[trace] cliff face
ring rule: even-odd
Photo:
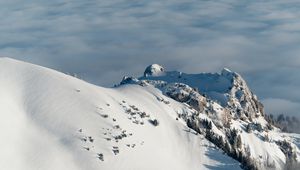
[[[264,116],[264,111],[262,103],[258,101],[258,99],[256,95],[251,92],[245,81],[240,75],[236,73],[230,72],[229,71],[224,69],[221,75],[228,77],[232,81],[232,85],[230,89],[227,93],[228,95],[228,99],[227,106],[224,106],[231,108],[233,113],[237,114],[237,116],[242,117],[246,117],[251,119],[255,117],[262,116]]]

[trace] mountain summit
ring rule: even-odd
[[[143,76],[139,78],[129,78],[135,81],[127,81],[127,83],[142,85],[143,87],[152,86],[160,90],[166,96],[178,102],[185,104],[192,110],[188,113],[184,112],[177,112],[178,117],[186,122],[187,126],[206,137],[209,141],[213,143],[221,149],[228,155],[241,163],[241,167],[245,169],[282,169],[289,164],[288,166],[298,164],[299,158],[299,152],[297,146],[293,144],[292,139],[286,138],[284,134],[270,122],[266,121],[267,116],[264,111],[263,104],[259,101],[257,96],[251,91],[246,82],[241,75],[226,68],[219,73],[211,73],[189,74],[176,71],[164,71],[164,74],[153,76]],[[123,82],[120,84],[127,84]]]
[[[164,170],[169,169],[178,170],[227,169],[283,169],[297,164],[299,160],[299,152],[296,139],[299,136],[284,134],[265,119],[262,105],[254,94],[250,90],[241,76],[228,70],[217,73],[188,74],[175,71],[169,72],[155,65],[151,65],[140,78],[124,77],[119,86],[112,88],[104,88],[93,85],[73,77],[53,70],[27,63],[7,58],[0,58],[0,95],[0,112],[2,117],[0,121],[2,139],[0,143],[1,150],[0,169],[21,170],[64,170],[68,169],[77,170],[118,170],[122,169],[139,170]]]
[[[164,74],[165,70],[161,65],[155,64],[151,64],[153,65],[149,65],[145,70],[144,75],[145,77],[154,76],[160,76]]]

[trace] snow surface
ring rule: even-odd
[[[169,169],[176,170],[228,169],[240,169],[238,162],[225,155],[211,143],[202,136],[198,135],[187,127],[183,121],[176,120],[177,112],[183,112],[188,111],[186,105],[175,101],[165,96],[157,89],[151,86],[143,87],[136,85],[124,85],[117,88],[105,88],[96,86],[70,76],[42,67],[6,58],[0,58],[0,95],[0,108],[1,112],[0,131],[2,138],[0,145],[0,169],[19,170],[64,170],[68,169],[77,170],[142,170],[165,170]],[[221,82],[217,87],[206,87],[218,90],[227,90],[218,88],[224,84],[228,84],[228,80],[216,75],[214,79]],[[153,125],[148,121],[158,119],[159,126]],[[144,112],[148,117],[140,116]],[[114,139],[121,135],[126,137]],[[203,82],[203,88],[208,83]]]

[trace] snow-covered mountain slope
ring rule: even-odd
[[[169,169],[176,170],[229,169],[239,169],[239,163],[225,154],[202,135],[189,128],[186,123],[185,119],[178,118],[178,113],[185,115],[191,115],[196,111],[186,104],[169,98],[158,89],[153,86],[143,86],[132,84],[127,84],[114,88],[104,88],[95,86],[70,76],[42,67],[6,58],[0,58],[0,112],[1,116],[0,123],[0,132],[1,136],[0,147],[0,169],[11,170],[64,170],[68,169],[77,170],[154,170],[165,170]],[[282,153],[279,158],[284,157]],[[257,140],[253,134],[253,139]],[[274,150],[278,149],[274,146]]]
[[[254,95],[248,87],[244,79],[238,74],[227,69],[223,69],[220,73],[213,73],[190,74],[174,71],[168,72],[161,66],[156,64],[148,66],[143,77],[138,78],[128,77],[124,77],[120,85],[129,84],[137,84],[143,87],[155,87],[168,97],[185,104],[190,107],[193,111],[188,113],[177,112],[177,116],[184,121],[190,128],[203,135],[209,140],[215,144],[230,156],[241,162],[244,169],[283,169],[287,166],[296,165],[299,163],[299,150],[294,139],[284,135],[281,131],[266,120],[267,116],[264,112],[263,106],[259,101],[256,95]]]

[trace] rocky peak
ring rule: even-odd
[[[228,70],[223,70],[221,75],[228,76],[226,77],[231,76],[232,78],[232,86],[230,90],[228,92],[228,107],[232,108],[236,108],[232,110],[239,116],[239,117],[244,116],[251,118],[264,115],[264,111],[262,103],[259,102],[256,95],[254,95],[248,86],[245,80],[239,74],[232,72],[228,72]]]
[[[187,126],[200,134],[220,148],[231,157],[239,161],[244,169],[267,169],[270,167],[280,169],[282,165],[269,157],[267,157],[265,162],[270,162],[266,165],[255,160],[263,159],[263,155],[267,154],[266,151],[257,149],[255,145],[261,145],[262,148],[268,148],[276,149],[278,153],[285,154],[288,161],[294,161],[294,157],[289,159],[289,155],[295,155],[297,151],[292,144],[282,139],[278,139],[270,136],[277,131],[264,117],[263,105],[259,101],[256,95],[254,95],[241,75],[237,73],[225,68],[219,73],[211,73],[189,74],[174,71],[170,72],[166,72],[163,67],[156,64],[147,67],[145,71],[144,76],[139,78],[125,77],[121,84],[137,84],[143,86],[152,86],[160,90],[164,95],[184,104],[185,107],[181,110],[177,110],[177,120],[181,119],[186,122]],[[170,104],[169,100],[157,99],[166,104]],[[276,156],[275,152],[267,153]],[[256,155],[250,153],[260,153]],[[274,130],[272,133],[268,132]]]
[[[144,77],[156,76],[160,76],[164,75],[165,71],[165,70],[161,65],[155,64],[151,64],[153,65],[150,65],[146,68],[144,73]]]
[[[127,84],[136,84],[139,80],[133,77],[124,76],[120,84],[120,85]]]
[[[237,76],[237,73],[233,72],[229,69],[227,68],[223,68],[223,70],[221,72],[221,76],[223,76],[231,79],[236,76]]]
[[[182,88],[182,86],[178,86],[179,84],[186,85],[192,89],[196,90],[198,94],[208,99],[216,102],[223,107],[228,109],[233,116],[240,118],[245,118],[250,120],[255,117],[264,116],[264,111],[263,106],[249,88],[246,82],[241,75],[228,69],[229,68],[225,68],[219,73],[211,73],[189,74],[174,71],[172,72],[166,72],[164,68],[157,64],[152,64],[145,69],[144,76],[138,79],[130,78],[122,81],[122,84],[134,83],[138,83],[139,80],[144,81],[155,86],[163,91],[168,90],[166,91],[170,92],[170,86],[173,92],[168,95],[172,94],[172,98],[178,98],[181,103],[182,98],[183,94],[190,94],[187,96],[192,96],[189,89],[187,92],[186,90],[190,88]],[[161,88],[168,84],[168,88]],[[193,100],[196,98],[193,96]]]

